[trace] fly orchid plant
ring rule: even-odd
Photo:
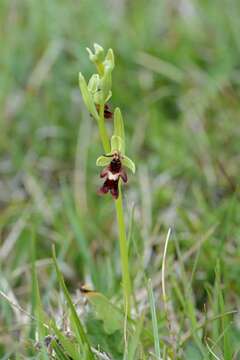
[[[97,160],[96,165],[105,167],[99,176],[106,179],[103,185],[99,190],[99,194],[106,194],[109,190],[113,196],[116,200],[119,195],[119,180],[122,179],[126,184],[127,180],[127,174],[123,167],[129,168],[134,174],[135,170],[135,165],[132,160],[125,155],[125,149],[124,128],[121,113],[119,108],[116,108],[114,115],[114,133],[111,139],[111,152],[105,155],[100,156]]]
[[[125,155],[125,143],[124,124],[120,109],[116,108],[113,115],[108,103],[112,95],[111,86],[112,88],[112,72],[114,68],[114,55],[112,49],[109,49],[106,54],[103,48],[99,44],[94,44],[94,52],[87,48],[89,55],[90,61],[94,63],[98,72],[92,75],[87,84],[83,75],[79,72],[79,85],[83,100],[90,114],[97,122],[102,144],[105,154],[100,156],[96,161],[96,165],[104,167],[100,174],[100,178],[104,178],[104,183],[97,193],[101,195],[110,193],[115,201],[116,212],[118,222],[119,238],[124,298],[126,311],[130,316],[131,300],[131,284],[129,271],[128,252],[126,231],[122,200],[122,193],[121,188],[122,182],[126,183],[128,178],[125,168],[129,169],[135,174],[135,165],[133,161]],[[109,138],[106,127],[105,120],[110,118],[114,117],[114,124],[113,135]]]

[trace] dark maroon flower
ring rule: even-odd
[[[126,184],[127,180],[127,175],[125,171],[122,167],[121,156],[117,153],[112,154],[114,155],[108,155],[113,157],[113,158],[110,163],[106,168],[104,168],[100,174],[101,179],[102,178],[106,178],[106,179],[103,185],[99,190],[98,193],[101,194],[107,194],[110,190],[110,192],[113,197],[113,198],[117,199],[119,194],[118,184],[120,177]]]
[[[108,104],[105,104],[104,107],[104,118],[107,119],[111,119],[113,115],[113,113],[112,113]],[[96,104],[96,108],[99,114],[100,105],[98,104]]]

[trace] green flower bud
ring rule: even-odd
[[[104,102],[106,102],[109,97],[109,94],[111,90],[112,84],[112,80],[111,71],[113,71],[109,68],[105,69],[104,75],[101,82],[102,84],[101,88],[102,92],[103,103]]]
[[[95,103],[94,103],[92,95],[89,90],[86,82],[85,79],[81,73],[79,73],[79,84],[83,100],[90,114],[97,120],[100,118],[96,109]]]
[[[112,49],[109,49],[105,58],[104,63],[103,61],[104,69],[110,69],[112,71],[115,65],[114,58],[114,54]]]
[[[94,42],[94,47],[95,53],[92,52],[91,49],[87,48],[85,49],[88,51],[89,55],[89,59],[94,63],[98,63],[103,61],[104,49],[99,45],[95,43]]]
[[[93,74],[88,83],[88,87],[89,91],[93,94],[97,92],[99,88],[100,79],[98,74]]]

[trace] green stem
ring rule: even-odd
[[[104,104],[101,104],[100,107],[99,112],[99,116],[98,125],[101,139],[104,150],[106,154],[110,152],[110,145],[106,128],[104,118]]]
[[[131,283],[129,271],[128,250],[127,241],[126,230],[124,218],[123,205],[122,198],[121,185],[119,182],[119,196],[115,203],[118,225],[120,250],[121,264],[122,271],[123,287],[125,303],[125,307],[128,315],[130,315],[131,303]]]
[[[121,184],[119,180],[119,196],[115,203],[117,217],[119,237],[119,241],[121,262],[122,277],[123,283],[123,287],[125,307],[128,315],[130,315],[131,301],[131,284],[129,270],[128,251],[126,231],[124,216],[123,207],[121,187]],[[99,120],[98,122],[101,140],[105,153],[110,153],[110,145],[105,125],[104,112],[104,104],[100,105],[99,116]]]

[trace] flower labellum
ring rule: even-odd
[[[103,169],[99,176],[102,178],[106,178],[104,183],[102,187],[100,188],[98,192],[101,196],[101,194],[106,194],[110,191],[111,195],[116,199],[118,198],[119,192],[118,185],[120,177],[126,184],[127,180],[127,175],[125,171],[122,167],[121,156],[116,151],[115,153],[108,155],[105,156],[108,157],[112,157],[112,159],[107,167]]]

